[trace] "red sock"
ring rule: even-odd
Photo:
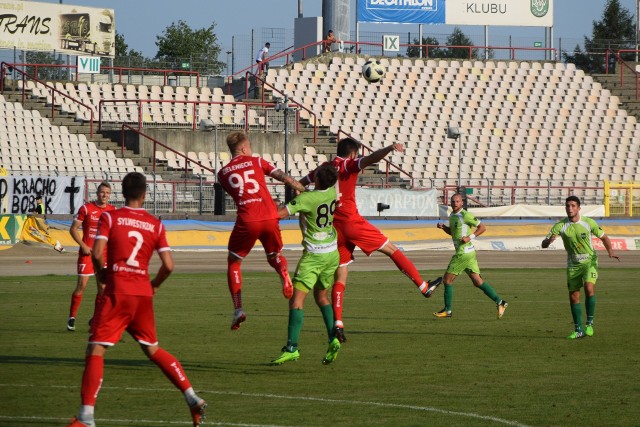
[[[179,361],[171,354],[160,347],[149,359],[156,364],[170,381],[182,392],[192,387]]]
[[[400,250],[396,250],[390,257],[393,261],[399,270],[412,280],[417,287],[420,287],[424,281],[421,277],[415,266]]]
[[[288,274],[288,263],[286,258],[279,253],[274,258],[268,258],[269,263],[280,276],[284,278],[285,273]]]
[[[95,406],[96,400],[103,381],[104,365],[104,360],[103,356],[87,356],[85,359],[85,368],[82,379],[81,398],[82,404],[85,405]]]
[[[227,273],[228,283],[229,290],[234,304],[234,309],[238,309],[242,308],[242,304],[241,291],[242,285],[241,260],[234,258],[233,261],[230,257],[228,260],[228,269]]]
[[[82,300],[83,296],[82,294],[76,295],[77,294],[72,294],[70,308],[69,317],[76,317],[78,310]]]
[[[334,314],[334,322],[339,322],[339,324],[342,324],[342,314],[344,295],[345,288],[345,284],[341,282],[335,282],[332,288],[332,306]]]

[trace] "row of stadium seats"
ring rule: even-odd
[[[112,150],[99,150],[93,141],[88,141],[83,134],[71,134],[65,126],[53,126],[46,117],[41,117],[37,110],[24,110],[21,104],[6,101],[0,94],[0,154],[1,164],[10,174],[21,175],[67,175],[84,176],[91,179],[104,179],[107,175],[112,179],[117,179],[132,171],[144,172],[142,168],[134,165],[131,159],[117,158]]]
[[[639,179],[638,157],[640,128],[635,118],[621,109],[618,98],[571,64],[530,62],[453,61],[381,59],[388,72],[380,84],[372,85],[362,79],[360,71],[365,59],[334,56],[330,64],[296,64],[290,69],[269,70],[266,81],[315,112],[321,125],[336,133],[340,128],[377,150],[395,140],[409,147],[405,156],[393,156],[393,161],[417,179],[421,186],[431,187],[433,180],[455,180],[458,175],[456,141],[446,139],[447,126],[461,127],[462,135],[462,171],[465,179],[554,180],[586,179],[599,183],[606,179]],[[579,153],[579,157],[565,162],[564,152]],[[545,159],[545,165],[537,164],[533,159]],[[428,154],[418,153],[418,149],[430,149]],[[443,160],[450,166],[442,169]],[[386,166],[381,163],[378,169],[385,170]]]

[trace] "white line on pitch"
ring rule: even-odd
[[[479,419],[490,421],[506,425],[520,427],[529,427],[519,422],[496,417],[467,412],[454,411],[432,407],[402,404],[389,403],[370,401],[331,399],[326,398],[295,396],[255,393],[224,391],[206,390],[198,388],[198,392],[222,395],[229,395],[247,397],[309,401],[349,405],[370,406],[384,408],[394,408],[437,413],[448,415]],[[160,392],[175,391],[175,389],[163,388],[120,387],[111,387],[102,387],[102,389],[146,391],[153,391]],[[44,387],[41,385],[17,384],[0,384],[0,387]],[[75,386],[64,386],[50,385],[45,387],[54,388],[73,389],[78,388]],[[246,424],[229,424],[232,425],[243,426]]]

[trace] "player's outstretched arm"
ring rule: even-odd
[[[608,252],[609,258],[614,258],[620,261],[620,257],[615,255],[612,246],[611,242],[608,236],[607,235],[603,235],[600,239]]]
[[[395,151],[404,152],[404,144],[395,143],[387,147],[382,148],[364,157],[360,161],[360,165],[361,169],[363,169],[370,165],[374,164],[380,161],[391,152]]]
[[[82,236],[80,233],[79,229],[81,225],[81,222],[77,220],[73,220],[72,224],[70,228],[69,232],[74,241],[78,244],[83,255],[89,255],[91,252],[91,248],[82,241]]]
[[[271,174],[272,177],[299,192],[305,192],[305,187],[299,182],[284,172],[276,168]]]
[[[552,235],[548,238],[546,238],[542,241],[541,246],[544,249],[549,247],[552,242],[556,240],[557,236],[558,235]]]
[[[161,260],[161,265],[155,277],[151,280],[151,284],[155,291],[171,274],[174,268],[174,263],[173,258],[171,252],[167,250],[168,251],[159,252],[159,256]]]
[[[450,235],[451,235],[451,232],[450,227],[443,223],[437,223],[437,228],[442,230],[446,233]]]

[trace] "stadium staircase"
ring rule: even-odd
[[[603,87],[610,90],[612,94],[618,97],[621,104],[629,114],[633,114],[640,123],[640,99],[636,95],[636,78],[632,75],[630,70],[626,69],[624,75],[623,84],[621,84],[620,72],[607,74],[594,74],[593,76],[595,80],[601,83]],[[640,63],[628,62],[626,63],[635,71]]]
[[[123,156],[120,142],[107,137],[96,131],[97,123],[94,123],[94,132],[91,136],[91,127],[89,122],[80,121],[76,120],[75,115],[64,112],[58,104],[54,106],[55,114],[52,116],[51,104],[43,99],[27,96],[24,103],[22,104],[24,109],[38,111],[41,117],[47,117],[52,125],[57,126],[64,126],[68,129],[69,133],[78,135],[83,134],[88,141],[94,142],[97,148],[101,150],[110,150],[118,157],[125,159],[131,159],[134,165],[142,168],[146,171],[152,171],[153,159],[140,157],[131,150],[125,148]],[[4,96],[7,101],[22,103],[22,97],[21,92],[15,91],[5,90]],[[170,178],[172,174],[165,165],[156,164],[156,172],[164,177]]]

